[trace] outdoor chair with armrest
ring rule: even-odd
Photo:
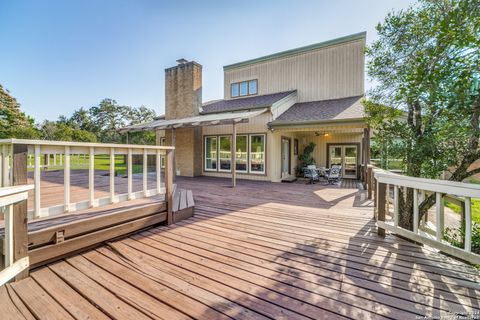
[[[313,184],[316,182],[314,181],[319,181],[320,179],[319,175],[316,169],[315,165],[309,165],[305,168],[304,169],[304,178],[310,179],[309,180],[308,184]]]
[[[340,181],[341,177],[341,169],[342,167],[338,165],[332,165],[332,166],[327,176],[327,180],[329,184],[333,184],[334,183]]]

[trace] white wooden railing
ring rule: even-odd
[[[166,192],[165,184],[162,180],[162,167],[164,167],[165,157],[174,150],[174,147],[164,146],[116,144],[51,141],[14,139],[2,139],[0,143],[0,187],[12,186],[13,172],[12,156],[14,144],[27,146],[28,153],[26,159],[25,167],[33,170],[34,192],[34,208],[29,211],[29,219],[36,219],[84,209],[92,207],[96,207],[133,199],[152,196]],[[56,205],[48,207],[42,204],[41,191],[41,171],[53,168],[64,171],[63,188],[64,186],[63,204]],[[109,155],[109,196],[95,199],[95,186],[94,179],[96,155]],[[71,202],[71,184],[71,169],[83,166],[88,170],[88,196],[81,201]],[[115,188],[115,158],[119,154],[127,157],[127,193],[117,194]],[[133,192],[132,155],[143,155],[143,186],[141,191]],[[156,187],[148,190],[148,183],[147,160],[149,155],[156,157]]]
[[[33,185],[23,185],[21,186],[17,186],[0,188],[0,209],[4,215],[4,237],[3,242],[4,246],[3,251],[4,255],[3,260],[3,266],[0,265],[0,286],[4,285],[7,282],[29,267],[29,259],[27,255],[20,258],[16,259],[14,247],[15,243],[15,238],[19,236],[18,232],[14,223],[14,214],[22,214],[19,212],[14,212],[13,206],[17,203],[27,200],[29,190],[33,189]]]
[[[375,214],[377,221],[379,235],[385,235],[385,230],[420,243],[424,244],[471,263],[480,264],[480,255],[472,253],[472,198],[480,198],[480,185],[466,183],[432,179],[416,178],[397,174],[369,166],[367,177],[368,194],[369,198],[374,197],[375,201]],[[464,203],[464,217],[465,233],[463,241],[465,248],[457,248],[444,240],[445,220],[444,199],[452,196],[461,199]],[[399,224],[399,203],[401,190],[413,189],[413,230],[403,229]],[[419,208],[421,203],[427,196],[435,194],[435,234],[431,235],[420,227]],[[386,221],[386,213],[392,217],[391,221]],[[390,197],[390,187],[393,187],[393,197]]]

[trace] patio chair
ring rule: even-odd
[[[333,184],[340,181],[341,177],[341,169],[342,167],[338,165],[333,165],[330,170],[326,177],[327,177],[327,181],[329,184]]]
[[[319,175],[316,169],[315,165],[309,165],[305,168],[304,169],[304,178],[310,179],[309,180],[308,184],[313,184],[316,182],[314,181],[319,181],[320,179]]]

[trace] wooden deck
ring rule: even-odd
[[[109,318],[126,319],[325,319],[348,318],[360,319],[377,318],[414,319],[418,316],[446,315],[450,312],[480,315],[480,275],[474,268],[433,251],[389,235],[385,238],[378,237],[372,215],[372,203],[365,200],[364,191],[338,186],[288,184],[239,181],[236,189],[229,188],[229,180],[210,178],[180,179],[176,181],[179,187],[192,190],[195,200],[195,216],[170,227],[159,226],[35,270],[29,278],[0,288],[0,307],[3,319],[105,319]]]

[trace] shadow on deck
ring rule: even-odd
[[[229,188],[229,180],[210,178],[178,178],[176,182],[180,188],[192,190],[195,198],[195,216],[171,226],[158,226],[35,270],[29,278],[0,288],[0,301],[2,312],[13,317],[73,319],[93,318],[170,319],[265,319],[269,318],[284,319],[381,318],[413,319],[417,316],[435,316],[453,313],[471,314],[479,310],[480,278],[477,270],[425,247],[421,247],[391,235],[381,238],[377,236],[372,211],[372,204],[361,190],[330,186],[239,181],[236,189]]]

